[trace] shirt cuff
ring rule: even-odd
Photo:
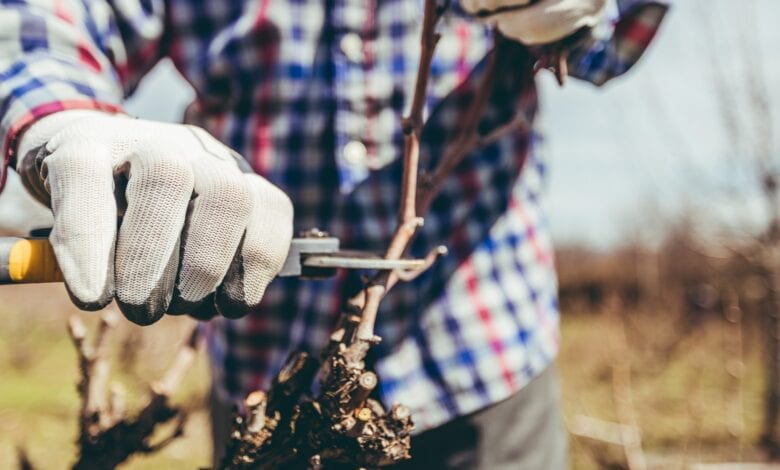
[[[121,91],[100,74],[93,74],[83,68],[48,56],[37,58],[29,55],[22,61],[15,63],[0,73],[0,159],[0,192],[5,184],[8,165],[14,162],[17,141],[22,132],[31,124],[38,119],[57,112],[74,109],[86,109],[110,112],[121,112]]]

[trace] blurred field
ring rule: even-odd
[[[611,422],[631,420],[641,433],[642,448],[650,468],[686,468],[695,462],[755,460],[761,457],[756,450],[762,412],[761,323],[752,309],[729,309],[727,297],[718,296],[715,302],[697,302],[691,311],[684,302],[689,286],[712,281],[680,272],[685,260],[677,254],[674,274],[659,265],[654,274],[680,289],[660,289],[649,297],[632,269],[639,265],[635,253],[616,258],[589,258],[581,253],[562,253],[563,340],[559,367],[563,377],[565,414],[568,428],[582,434],[582,417]],[[0,468],[15,468],[17,445],[24,445],[37,469],[63,468],[74,459],[78,401],[75,389],[77,359],[64,329],[67,316],[75,312],[60,286],[0,288],[0,313],[3,319],[0,343]],[[131,403],[137,404],[145,386],[164,370],[178,341],[183,339],[182,319],[170,318],[153,328],[141,329],[122,322],[112,339],[116,376],[131,392]],[[157,455],[133,459],[125,468],[138,469],[203,467],[209,464],[210,447],[206,412],[207,376],[205,360],[202,356],[176,399],[194,411],[184,437]],[[571,443],[573,466],[578,469],[627,468],[622,446],[572,434]],[[94,325],[95,314],[81,314]],[[628,376],[628,389],[619,388]]]
[[[622,351],[615,338],[622,334],[623,324],[607,313],[564,316],[562,352],[559,364],[563,379],[565,416],[570,430],[580,415],[615,422],[619,421],[613,379],[615,361],[626,355],[631,368],[631,396],[648,466],[660,469],[683,469],[694,463],[760,461],[761,457],[755,446],[759,437],[763,390],[760,345],[752,341],[745,343],[742,357],[736,359],[731,351],[733,326],[725,320],[714,319],[703,322],[689,337],[679,338],[661,316],[651,312],[630,312],[632,325],[628,329],[628,349]],[[626,468],[622,447],[593,439],[570,435],[573,467],[579,469]]]
[[[51,286],[0,287],[0,316],[3,320],[0,330],[0,469],[16,468],[16,446],[23,445],[37,469],[68,469],[74,459],[76,450],[78,399],[75,386],[78,372],[76,354],[66,332],[66,318],[78,310],[70,306],[63,287]],[[186,319],[166,318],[154,328],[139,328],[122,320],[112,336],[110,344],[114,361],[114,377],[128,390],[128,407],[132,410],[142,405],[144,387],[160,376],[167,366],[178,344],[185,339]],[[124,467],[133,469],[196,468],[210,464],[210,444],[208,418],[204,410],[208,390],[206,361],[203,353],[176,396],[176,403],[182,403],[193,411],[183,438],[175,442],[158,454],[136,458]],[[96,325],[97,314],[80,313],[89,325]]]

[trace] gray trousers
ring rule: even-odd
[[[446,424],[413,437],[411,452],[413,459],[389,468],[393,470],[435,469],[492,470],[562,470],[568,468],[567,437],[562,423],[560,389],[556,367],[550,367],[512,397],[467,416],[460,417]],[[215,398],[212,393],[211,406],[212,427],[215,452],[215,463],[219,460],[230,430],[231,407]]]

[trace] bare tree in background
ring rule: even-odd
[[[765,212],[764,222],[750,238],[747,249],[740,249],[740,253],[749,261],[767,288],[764,300],[766,352],[765,363],[767,377],[763,427],[760,444],[767,452],[770,460],[780,459],[780,193],[777,154],[773,141],[773,118],[770,108],[770,96],[756,33],[757,29],[756,1],[740,2],[740,14],[730,17],[728,23],[736,29],[734,49],[737,54],[726,54],[717,45],[721,29],[716,27],[710,2],[699,2],[708,52],[706,65],[714,87],[718,114],[727,143],[728,155],[752,177],[753,185],[735,191],[759,193]],[[736,64],[742,75],[738,77],[729,74],[728,63]],[[739,82],[744,85],[744,89],[738,87]]]

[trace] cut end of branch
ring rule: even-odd
[[[117,325],[120,319],[120,316],[114,308],[108,308],[103,311],[101,318],[101,323],[107,327],[111,328]]]
[[[373,372],[367,371],[360,376],[359,381],[360,386],[366,389],[371,390],[377,386],[378,382],[377,376]]]
[[[358,421],[367,422],[371,420],[373,416],[372,410],[366,407],[361,409],[357,412],[356,417]]]
[[[258,390],[250,393],[245,400],[245,405],[249,408],[253,408],[259,406],[264,403],[265,403],[267,398],[266,393],[260,390]]]
[[[247,419],[247,430],[252,434],[257,434],[264,428],[267,404],[267,396],[265,392],[261,391],[254,391],[248,395],[245,401],[248,416]]]
[[[84,340],[86,336],[87,330],[86,326],[79,316],[74,315],[69,318],[68,323],[68,331],[70,336],[74,342],[80,343]]]
[[[394,419],[399,420],[405,420],[411,418],[411,410],[405,405],[398,404],[393,407],[391,412]]]

